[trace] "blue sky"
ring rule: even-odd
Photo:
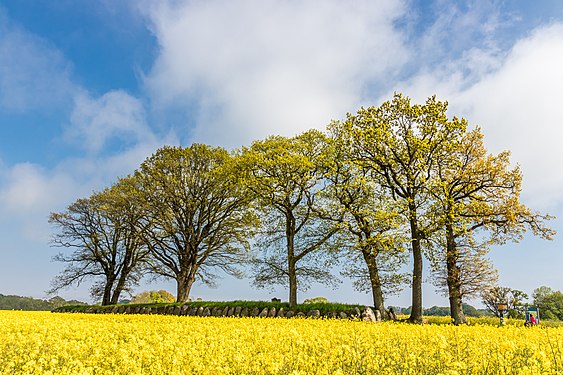
[[[512,161],[521,165],[524,175],[523,201],[534,209],[563,217],[562,123],[563,93],[563,3],[557,0],[515,1],[318,1],[94,1],[1,0],[0,13],[0,293],[43,297],[50,281],[64,267],[50,260],[59,250],[48,246],[52,229],[47,222],[48,215],[132,172],[148,156],[164,144],[187,145],[197,141],[234,149],[271,134],[292,135],[312,127],[323,129],[330,120],[340,118],[364,105],[378,105],[398,90],[420,102],[432,94],[450,102],[450,115],[463,116],[482,127],[489,151],[512,150]],[[552,243],[527,237],[520,243],[494,248],[490,254],[500,274],[500,284],[530,292],[543,284],[563,291],[563,247],[558,235]],[[265,299],[286,294],[281,289],[273,293],[252,289],[247,281],[224,279],[217,290],[197,285],[192,295],[206,299]],[[322,295],[336,301],[369,303],[369,296],[352,290],[346,279],[338,290],[315,287],[300,298]],[[447,305],[430,284],[425,285],[424,306]],[[90,300],[86,286],[61,293],[63,297]],[[409,291],[388,300],[392,304],[408,306]],[[159,283],[138,288],[166,288],[173,292],[173,283]],[[561,218],[550,223],[561,232]]]

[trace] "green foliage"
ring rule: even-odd
[[[306,304],[326,304],[331,302],[326,298],[324,297],[313,297],[315,298],[305,299],[303,303]]]
[[[241,256],[250,249],[250,242],[257,222],[256,217],[250,207],[253,197],[248,194],[238,170],[235,158],[222,148],[215,148],[201,144],[194,144],[189,147],[163,147],[142,163],[141,168],[134,174],[139,181],[139,196],[143,203],[143,212],[145,228],[142,232],[144,242],[149,248],[153,260],[151,271],[157,275],[177,281],[177,301],[187,301],[193,283],[198,280],[209,285],[214,285],[217,270],[236,276],[241,276],[241,270],[236,266],[242,262]]]
[[[423,310],[423,314],[426,316],[450,316],[450,307],[444,307],[434,306]],[[465,316],[480,317],[485,315],[484,311],[480,311],[474,307],[468,304],[464,303],[463,306],[463,312]]]
[[[330,271],[330,260],[325,256],[329,254],[321,251],[338,229],[335,224],[322,219],[318,213],[323,203],[319,196],[322,189],[322,177],[319,166],[319,160],[327,138],[319,131],[312,130],[291,138],[279,136],[270,137],[262,141],[255,141],[250,148],[244,148],[242,152],[241,167],[246,178],[246,183],[254,196],[262,219],[261,234],[257,244],[261,254],[253,259],[255,281],[254,285],[258,287],[268,287],[275,284],[287,285],[289,289],[289,299],[291,306],[296,304],[298,290],[306,290],[312,282],[333,283],[334,277]]]
[[[534,305],[540,309],[540,316],[542,320],[548,319],[549,320],[558,320],[563,321],[563,293],[560,291],[555,291],[551,288],[544,286],[535,289],[532,294],[534,303]]]
[[[154,304],[167,303],[171,303],[175,301],[175,296],[165,290],[160,290],[156,291],[152,291],[145,291],[138,294],[134,296],[130,303],[133,304]]]
[[[82,305],[86,306],[86,304],[80,301],[73,300],[67,301],[61,297],[57,296],[51,298],[47,300],[37,299],[30,297],[25,297],[13,295],[4,295],[0,294],[0,310],[18,310],[41,311],[49,311],[64,306],[75,306]]]

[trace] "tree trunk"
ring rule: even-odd
[[[292,258],[288,260],[288,265],[289,287],[289,307],[291,308],[297,306],[297,284],[296,267],[296,263],[292,256]]]
[[[188,275],[180,275],[177,279],[177,295],[176,302],[189,302],[189,296],[192,286],[195,281],[195,272],[190,271]]]
[[[291,308],[297,306],[297,286],[296,265],[297,261],[295,257],[294,241],[295,235],[295,220],[291,213],[286,213],[286,243],[287,249],[288,271],[289,293],[289,307]]]
[[[412,308],[409,320],[411,323],[422,324],[422,278],[423,262],[421,246],[416,213],[416,207],[409,205],[411,234],[412,244],[413,262],[412,285]]]
[[[447,280],[450,308],[450,313],[454,324],[457,325],[466,324],[467,320],[463,312],[461,288],[460,271],[457,263],[459,256],[456,244],[452,224],[446,224],[446,256],[447,276]]]
[[[118,303],[119,301],[120,294],[121,294],[125,286],[125,283],[129,273],[125,274],[124,275],[125,270],[123,270],[121,275],[113,292],[111,298],[111,304],[114,305]]]
[[[114,277],[106,277],[106,281],[102,298],[102,306],[109,305],[111,302],[111,294],[114,281]]]
[[[383,319],[389,318],[386,310],[385,311],[383,294],[379,275],[379,271],[377,265],[376,257],[369,249],[363,249],[362,252],[365,261],[369,272],[373,301],[375,309],[380,311],[381,315]]]

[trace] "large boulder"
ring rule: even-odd
[[[362,321],[375,322],[377,321],[376,316],[374,312],[370,307],[366,306],[365,306],[361,314]]]
[[[317,309],[312,309],[314,310],[310,310],[307,314],[307,317],[314,318],[320,318],[321,315],[319,310]]]
[[[267,317],[276,317],[276,314],[277,312],[275,307],[271,307],[268,312]]]
[[[351,309],[350,314],[351,317],[357,318],[361,317],[361,312],[358,307],[353,307],[355,308]]]
[[[241,316],[241,312],[242,308],[241,306],[236,306],[234,310],[234,314],[233,315],[237,317]]]
[[[265,307],[258,315],[258,317],[263,318],[263,317],[267,317],[268,316],[268,312],[269,312],[267,307]]]
[[[258,307],[255,307],[251,310],[250,311],[249,316],[254,317],[258,316],[260,313],[260,311]]]

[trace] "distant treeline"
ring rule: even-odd
[[[485,309],[478,309],[464,302],[462,306],[464,315],[472,317],[477,317],[492,316],[491,312]],[[423,316],[450,316],[450,308],[448,307],[432,306],[434,307],[423,309]],[[410,307],[407,308],[393,307],[396,313],[408,315],[412,312]]]
[[[25,297],[13,295],[6,295],[0,294],[0,310],[17,310],[40,311],[49,311],[61,306],[74,305],[86,305],[86,303],[75,300],[70,300],[68,301],[61,297],[56,296],[46,300],[29,297]]]

